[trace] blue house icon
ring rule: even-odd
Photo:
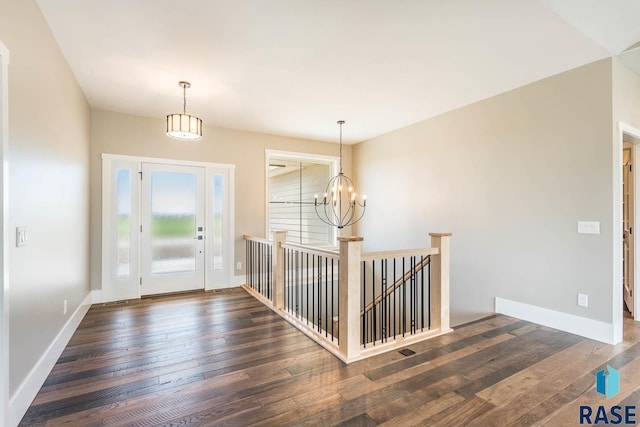
[[[615,369],[608,365],[607,364],[606,369],[601,370],[596,373],[596,391],[601,394],[606,396],[608,399],[614,396],[619,393],[619,372]]]

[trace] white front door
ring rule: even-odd
[[[140,291],[141,295],[147,295],[200,289],[204,289],[205,267],[205,167],[146,163],[142,162],[141,230],[140,273],[141,278]]]

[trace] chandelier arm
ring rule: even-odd
[[[335,208],[338,208],[338,203],[331,203],[331,209],[332,217],[333,219],[331,220],[334,225],[340,227],[341,225],[340,221],[341,217],[340,216],[340,212]]]
[[[351,207],[350,208],[348,213],[350,213],[349,219],[347,220],[345,224],[347,225],[351,225],[352,224],[351,220],[352,221],[356,213],[356,212],[355,208]],[[346,219],[346,215],[345,213],[345,217]]]
[[[363,209],[362,212],[358,218],[354,221],[349,224],[352,225],[353,225],[357,223],[363,218],[365,211],[365,209]]]
[[[331,199],[327,205],[328,206],[328,210],[326,206],[325,209],[325,214],[327,219],[332,226],[338,227],[341,225],[337,222],[336,218],[338,218],[335,209],[336,205],[332,204]]]
[[[358,218],[354,221],[353,222],[353,218],[355,215],[352,215],[350,219],[349,217],[349,224],[346,225],[352,225],[356,223],[361,220],[364,215],[364,210],[363,208],[362,212]],[[355,214],[355,212],[353,213]]]
[[[359,218],[350,224],[351,225],[353,225],[357,223],[362,219],[364,215],[364,211],[363,211]]]
[[[351,217],[354,216],[350,213],[352,213],[351,203],[350,205],[349,203],[349,207],[345,212],[345,213],[341,218],[341,223],[344,224],[348,224],[348,220],[345,219],[351,214]]]
[[[332,226],[334,226],[335,225],[325,220],[320,214],[317,209],[317,204],[316,206],[316,214],[317,214],[319,219],[326,224]]]

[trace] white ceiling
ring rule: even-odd
[[[187,91],[187,112],[197,115],[210,125],[336,142],[338,133],[337,119],[345,119],[344,142],[361,141],[558,73],[618,53],[640,40],[640,6],[637,0],[203,0],[37,0],[42,11],[92,108],[160,118],[182,109],[182,92],[178,80],[189,80],[193,87]]]

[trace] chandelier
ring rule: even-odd
[[[190,82],[180,81],[179,86],[183,88],[183,113],[179,113],[167,115],[167,129],[166,134],[173,138],[185,140],[198,140],[202,139],[202,121],[200,118],[186,114],[186,89],[191,87]]]
[[[330,179],[328,183],[322,200],[320,200],[316,194],[314,202],[316,213],[322,222],[340,229],[355,224],[363,217],[366,207],[366,195],[360,200],[355,190],[353,182],[348,176],[343,173],[342,164],[342,127],[345,121],[341,120],[336,123],[340,126],[340,164],[339,174]]]

